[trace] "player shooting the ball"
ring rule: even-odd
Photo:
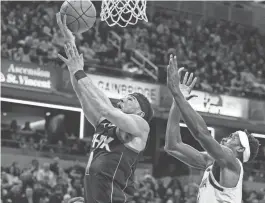
[[[165,151],[169,154],[190,166],[200,169],[205,170],[204,176],[200,185],[199,192],[197,198],[197,203],[218,203],[222,202],[233,203],[241,203],[242,199],[243,169],[243,163],[253,160],[256,156],[259,148],[259,141],[246,131],[239,131],[232,133],[229,137],[222,139],[220,144],[213,138],[207,128],[206,124],[202,118],[191,106],[185,99],[190,93],[197,79],[193,79],[193,74],[186,73],[182,83],[180,80],[183,68],[178,69],[178,66],[176,57],[171,56],[168,67],[167,84],[174,98],[172,106],[170,111],[167,125]],[[181,138],[179,125],[180,119],[180,114],[193,135],[193,136],[201,145],[205,149],[207,153],[198,151],[192,147],[183,143]]]
[[[135,192],[134,185],[134,172],[143,151],[145,149],[148,136],[150,130],[148,122],[152,119],[153,111],[147,98],[143,95],[139,93],[130,94],[118,102],[118,108],[114,108],[110,100],[100,89],[95,86],[90,78],[83,70],[84,65],[83,54],[79,55],[78,51],[75,44],[75,38],[71,32],[67,27],[66,22],[66,16],[61,21],[61,14],[57,13],[57,22],[66,41],[65,46],[65,51],[67,59],[60,55],[57,56],[68,66],[71,78],[71,82],[78,97],[87,120],[95,127],[95,133],[92,142],[91,151],[88,160],[84,181],[85,197],[74,198],[69,202],[104,203],[123,203],[131,200]]]

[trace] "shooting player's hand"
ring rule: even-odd
[[[67,58],[64,58],[62,55],[58,54],[58,56],[61,60],[65,62],[65,63],[68,67],[69,71],[73,73],[79,70],[83,70],[84,66],[84,63],[83,54],[79,55],[77,48],[72,44],[69,42],[68,41],[65,45],[65,52],[67,56]]]
[[[63,15],[63,23],[62,21],[61,17],[62,19],[62,17],[60,12],[56,14],[57,23],[63,36],[65,37],[63,38],[67,41],[65,42],[69,42],[73,44],[74,46],[75,42],[75,38],[72,32],[67,28],[66,21],[66,15]]]

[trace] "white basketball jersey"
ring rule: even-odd
[[[200,185],[200,186],[197,199],[197,203],[241,203],[242,201],[242,194],[243,174],[243,168],[242,163],[238,160],[240,164],[241,170],[240,169],[240,174],[238,182],[236,186],[232,188],[226,188],[222,186],[216,181],[212,172],[212,169],[213,165],[209,166],[204,173],[202,181]]]

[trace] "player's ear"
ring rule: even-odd
[[[143,111],[140,111],[139,115],[144,118],[145,114]]]
[[[245,148],[241,146],[240,145],[237,149],[237,152],[239,152],[243,153],[245,150]]]

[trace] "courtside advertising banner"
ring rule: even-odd
[[[34,90],[41,91],[51,91],[56,88],[57,81],[56,79],[57,75],[54,69],[49,67],[40,66],[36,64],[19,62],[2,59],[1,62],[1,85],[11,87],[17,88]]]
[[[247,99],[229,96],[225,95],[221,95],[213,94],[201,91],[195,91],[195,90],[191,93],[198,96],[193,98],[189,101],[194,110],[205,113],[220,115],[234,117],[239,118],[248,119],[248,114],[249,100]],[[169,110],[170,107],[172,103],[172,96],[167,87],[163,86],[161,86],[160,94],[161,96],[160,102],[160,106],[164,108]]]

